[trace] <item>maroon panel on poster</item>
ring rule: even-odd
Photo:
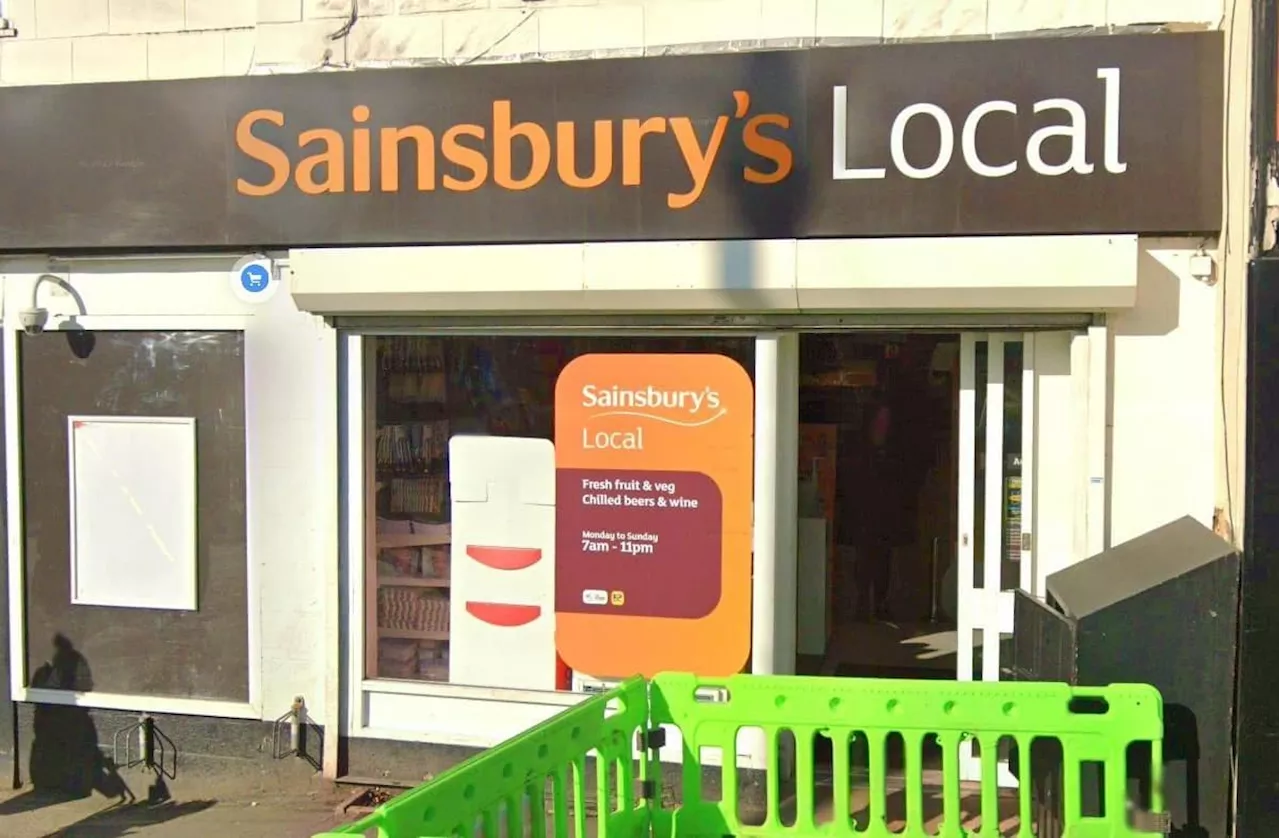
[[[711,613],[720,602],[722,569],[722,499],[720,489],[710,477],[701,473],[668,471],[630,471],[569,468],[557,471],[556,612],[601,613],[667,618],[699,619]]]

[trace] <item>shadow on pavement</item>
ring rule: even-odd
[[[140,803],[116,805],[99,811],[75,823],[46,834],[41,838],[117,838],[132,834],[139,829],[157,825],[207,810],[216,804],[214,800],[200,800],[180,803],[168,802],[157,804]]]
[[[53,806],[79,799],[83,799],[84,795],[52,791],[38,790],[32,790],[0,802],[0,817],[25,813],[49,806]]]

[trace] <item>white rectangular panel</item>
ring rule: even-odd
[[[129,417],[69,416],[68,423],[70,522],[71,598],[73,604],[175,610],[197,610],[196,489],[196,455],[195,418],[182,417]]]
[[[449,453],[452,522],[449,678],[453,684],[516,689],[555,690],[557,685],[557,663],[554,638],[555,458],[553,443],[545,439],[457,435],[450,440]]]

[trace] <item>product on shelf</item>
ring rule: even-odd
[[[417,676],[418,662],[417,642],[410,640],[388,639],[380,639],[378,646],[378,673],[380,677],[397,678],[413,678]]]
[[[447,643],[431,641],[419,642],[417,647],[416,666],[416,676],[422,679],[436,681],[448,681],[449,656]]]
[[[398,579],[417,580],[447,580],[449,576],[449,547],[445,545],[419,546],[387,548],[379,550],[377,565],[379,580],[393,582]]]
[[[395,514],[415,514],[436,516],[443,514],[447,489],[447,482],[443,473],[421,477],[407,478],[398,477],[392,478],[389,482],[390,495],[389,499],[390,513]]]
[[[388,395],[391,400],[405,404],[440,403],[446,401],[446,378],[444,372],[434,372],[430,373],[391,373],[388,384]]]
[[[390,631],[446,634],[449,629],[449,598],[437,590],[417,588],[388,586],[378,590],[378,627]]]
[[[418,548],[406,548],[384,549],[379,551],[377,563],[378,569],[378,579],[384,579],[390,577],[413,577],[420,576],[420,552]]]
[[[449,433],[448,421],[434,421],[430,422],[407,422],[379,425],[375,438],[375,462],[378,470],[391,470],[403,472],[426,472],[434,468],[438,469],[446,455]]]
[[[380,517],[375,520],[375,530],[378,536],[391,535],[406,535],[413,532],[413,521],[406,519],[399,519]]]

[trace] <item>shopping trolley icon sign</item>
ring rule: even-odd
[[[256,305],[264,303],[273,297],[282,283],[278,279],[277,268],[270,258],[262,254],[253,254],[242,257],[232,267],[227,276],[231,292],[244,303]]]
[[[268,268],[260,262],[254,262],[242,267],[240,274],[240,281],[243,289],[251,293],[258,293],[266,290],[270,280]]]

